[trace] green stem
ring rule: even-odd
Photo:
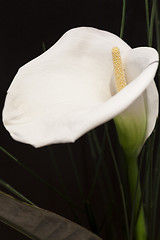
[[[149,7],[148,0],[145,0],[145,5],[146,19],[147,30],[147,34],[148,44],[149,42],[149,35],[150,28],[149,24],[150,26],[149,21]]]
[[[133,207],[133,215],[135,222],[135,234],[136,240],[146,240],[147,238],[145,220],[143,206],[141,205],[140,207],[141,201],[141,190],[139,176],[139,172],[138,168],[137,159],[136,157],[127,157],[128,178],[129,182],[130,190],[131,200]],[[130,240],[133,238],[132,234],[132,230],[131,232],[130,236]]]
[[[44,53],[46,51],[46,47],[44,42],[42,42],[42,47]]]
[[[155,17],[156,7],[156,0],[153,0],[152,8],[151,13],[150,23],[149,34],[148,46],[151,47],[152,47],[153,35],[153,30]]]
[[[125,20],[125,16],[126,4],[126,0],[123,0],[123,4],[122,15],[121,25],[120,34],[120,38],[123,38],[124,28]]]

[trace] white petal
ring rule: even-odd
[[[158,114],[158,104],[159,106],[158,92],[155,84],[153,80],[147,88],[144,93],[137,98],[131,105],[117,116],[114,119],[116,126],[119,138],[120,143],[126,155],[131,156],[133,156],[138,155],[142,148],[144,143],[154,129]]]
[[[148,47],[138,47],[140,48],[135,48],[130,51],[127,55],[124,60],[125,70],[127,80],[127,84],[131,82],[141,74],[147,68],[152,64],[153,65],[156,67],[158,66],[158,61],[159,59],[157,51],[155,49]],[[143,81],[142,83],[142,85],[145,80],[141,80]],[[152,73],[151,71],[151,75],[152,77]]]
[[[150,66],[150,64],[154,64],[155,68],[157,63],[158,65],[158,55],[157,51],[152,48],[144,47],[134,49],[127,55],[126,60],[126,71],[127,81],[130,82],[134,80],[137,76],[139,76],[142,71],[145,71],[146,67]],[[148,78],[150,77],[150,83],[148,87],[146,89],[143,95],[145,100],[147,117],[147,126],[145,140],[147,139],[152,132],[155,126],[156,121],[158,114],[159,105],[159,101],[158,92],[155,84],[153,80],[154,76],[153,74],[152,76],[152,72],[150,72]],[[145,77],[141,78],[142,83],[146,81],[147,80],[143,78]]]
[[[73,141],[88,130],[92,128],[92,124],[86,128],[85,119],[85,115],[89,116],[91,111],[111,97],[110,88],[110,84],[112,72],[112,59],[111,50],[113,46],[120,46],[123,57],[129,51],[130,47],[118,37],[110,33],[91,28],[78,28],[69,31],[50,49],[42,55],[24,66],[20,69],[9,89],[3,113],[3,118],[4,124],[10,133],[16,140],[38,146],[46,145],[51,143]],[[95,124],[98,125],[97,121]]]
[[[125,154],[129,157],[138,155],[143,145],[146,132],[147,124],[147,117],[144,98],[142,93],[127,109],[114,118],[114,120],[117,130],[119,138],[119,141],[122,147]]]
[[[113,73],[112,59],[111,50],[113,46],[119,46],[123,60],[130,51],[130,47],[118,37],[110,33],[91,28],[78,28],[69,31],[48,51],[36,59],[32,61],[20,69],[9,89],[3,113],[3,120],[6,127],[15,140],[28,143],[36,147],[47,145],[52,143],[67,142],[71,142],[75,140],[91,129],[111,119],[127,108],[137,98],[141,95],[150,83],[154,76],[157,68],[157,62],[148,66],[148,59],[145,67],[140,75],[119,93],[111,98],[111,81]],[[157,54],[153,51],[154,56],[151,62],[157,60]]]
[[[145,140],[149,137],[153,130],[155,126],[158,115],[159,109],[159,97],[156,85],[155,84],[153,80],[147,89],[146,88],[145,97],[146,104],[147,120],[147,126]]]
[[[154,76],[150,75],[150,82],[151,82],[144,92],[124,111],[114,118],[120,142],[126,155],[131,156],[138,155],[145,141],[151,133],[155,125],[158,113],[158,94],[157,89],[153,80],[152,80]],[[156,61],[156,57],[157,53],[153,49],[147,48],[138,48],[131,51],[127,56],[125,60],[125,70],[128,83],[134,81],[141,73],[141,72],[145,71],[146,67]],[[145,82],[147,80],[142,78],[139,81]]]

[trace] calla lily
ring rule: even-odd
[[[151,133],[154,128],[158,112],[158,93],[153,79],[157,70],[158,62],[158,55],[156,49],[145,47],[131,49],[122,39],[111,33],[93,28],[85,27],[81,27],[70,30],[64,34],[56,44],[40,56],[20,68],[9,88],[8,91],[3,112],[3,121],[6,128],[15,140],[33,145],[39,147],[55,143],[73,142],[88,131],[114,118],[119,129],[119,133],[124,131],[119,127],[125,124],[119,123],[123,120],[132,128],[132,132],[135,133],[134,140],[138,135],[144,135],[139,137],[141,145]],[[119,48],[126,75],[127,85],[120,91],[116,93],[112,55],[112,48],[116,46]],[[134,131],[134,125],[137,130],[137,135]],[[125,116],[124,118],[118,119],[118,116]],[[134,122],[133,127],[130,121]]]

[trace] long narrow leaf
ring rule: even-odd
[[[34,240],[92,240],[102,240],[98,236],[92,233],[86,229],[60,216],[56,214],[43,209],[26,204],[15,199],[10,196],[0,192],[0,221],[1,221],[12,227],[23,234]]]

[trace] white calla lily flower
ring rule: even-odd
[[[146,47],[131,49],[125,42],[115,35],[111,33],[93,28],[85,27],[81,27],[70,30],[64,34],[56,44],[40,56],[20,68],[9,88],[8,91],[3,112],[3,121],[6,128],[14,139],[21,142],[30,144],[36,147],[39,147],[55,143],[73,142],[88,131],[114,118],[115,122],[121,114],[125,115],[124,119],[117,120],[119,124],[122,120],[127,122],[126,117],[129,114],[128,122],[132,121],[131,115],[134,116],[135,127],[140,126],[138,133],[143,125],[143,143],[151,133],[154,128],[158,112],[158,93],[153,79],[157,70],[158,62],[158,54],[155,49]],[[116,46],[119,48],[126,76],[127,85],[120,91],[116,92],[115,87],[114,70],[112,56],[112,48]]]

